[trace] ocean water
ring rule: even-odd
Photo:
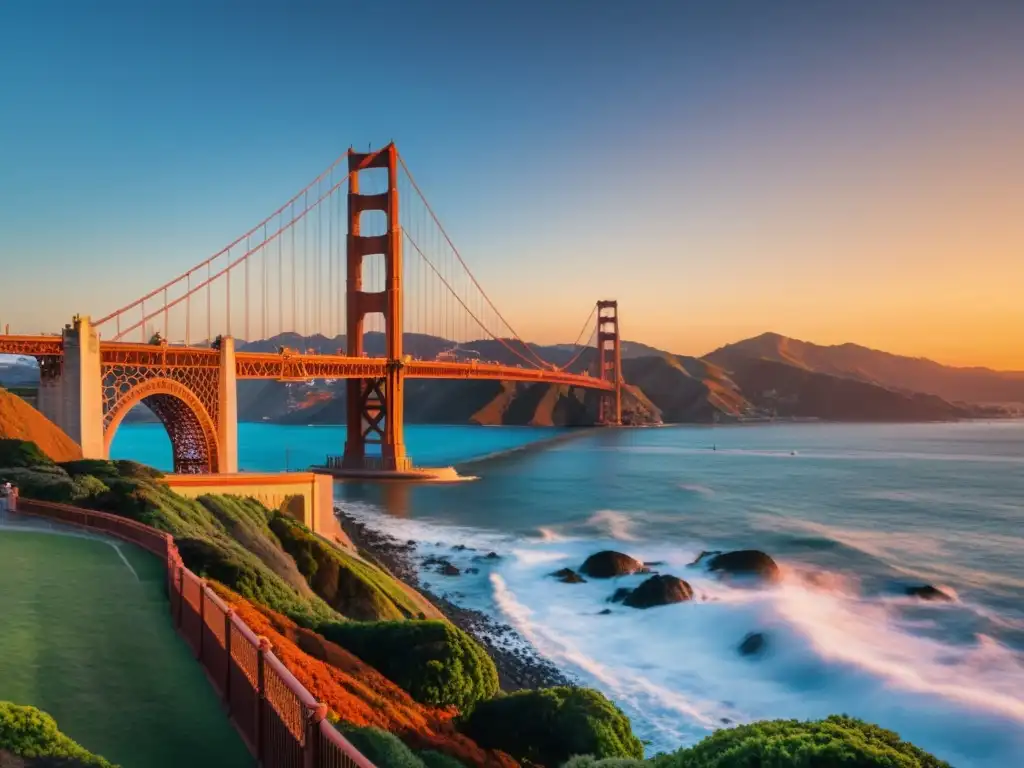
[[[458,463],[478,481],[444,486],[337,484],[336,502],[348,512],[419,546],[421,555],[443,552],[465,567],[476,553],[451,551],[456,543],[503,555],[492,564],[473,562],[482,572],[453,578],[425,572],[424,579],[457,601],[500,617],[568,673],[606,693],[629,715],[649,754],[693,743],[725,723],[777,717],[813,718],[843,712],[886,726],[961,768],[1024,767],[1024,422],[909,425],[788,425],[588,431],[529,450],[513,449],[561,434],[556,430],[455,427],[411,427],[407,438],[411,453],[420,464]],[[617,549],[690,581],[697,599],[688,603],[640,611],[605,602],[617,586],[633,586],[642,576],[567,586],[546,575],[603,548]],[[342,429],[241,425],[241,465],[251,469],[283,468],[286,449],[291,467],[306,466],[339,447]],[[781,584],[765,589],[733,588],[688,565],[702,549],[760,548],[773,556],[785,571]],[[158,426],[125,426],[116,438],[113,452],[166,467],[171,455]],[[926,603],[900,594],[906,586],[928,583],[956,594],[953,603]],[[739,656],[737,646],[749,631],[767,635],[766,654],[755,658]]]

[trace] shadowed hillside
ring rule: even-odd
[[[738,362],[731,375],[733,379],[758,407],[784,417],[810,417],[835,421],[945,421],[971,416],[968,410],[951,404],[934,395],[895,391],[861,381],[818,373],[776,361],[751,359]]]
[[[961,368],[946,366],[927,359],[902,356],[876,350],[850,343],[828,346],[792,339],[775,333],[766,333],[759,336],[721,347],[704,358],[730,371],[746,360],[760,359],[783,363],[814,372],[855,379],[885,387],[932,394],[947,400],[977,403],[1024,403],[1024,371],[1006,372],[977,367]]]

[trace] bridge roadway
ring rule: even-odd
[[[265,379],[289,381],[302,381],[314,379],[381,378],[385,377],[389,361],[385,358],[358,358],[339,355],[306,354],[293,352],[275,353],[256,353],[236,351],[236,379]],[[602,391],[614,391],[615,384],[589,375],[476,362],[465,363],[417,360],[408,360],[403,367],[406,378],[493,380],[540,383],[573,386]],[[219,368],[220,356],[218,350],[207,347],[196,347],[100,341],[101,364],[107,368],[117,366],[165,369],[180,368]],[[32,336],[0,335],[0,353],[33,356],[40,360],[60,358],[63,354],[61,336]]]

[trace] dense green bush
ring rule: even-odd
[[[544,689],[521,691],[480,703],[472,714],[464,721],[462,730],[483,747],[502,750],[516,758],[550,766],[559,765],[574,755],[591,755],[601,757],[643,758],[642,743],[633,735],[629,720],[615,705],[599,692],[588,688],[557,687]]]
[[[853,768],[950,768],[949,764],[900,739],[897,733],[842,715],[834,715],[824,720],[807,722],[792,720],[763,721],[718,731],[694,746],[671,754],[658,756],[649,761],[651,768],[796,768],[833,768],[839,766]]]
[[[481,646],[462,630],[446,622],[431,620],[426,621],[376,622],[336,622],[322,624],[317,630],[325,637],[350,651],[404,689],[419,703],[436,706],[454,706],[467,713],[477,702],[491,698],[498,692],[498,678],[494,663]]]
[[[0,467],[42,468],[55,466],[54,462],[40,450],[35,443],[18,439],[0,439]]]
[[[28,758],[64,758],[70,765],[94,768],[115,768],[110,762],[89,752],[58,730],[56,722],[51,716],[33,707],[16,705],[10,702],[0,701],[0,753],[5,752]]]
[[[335,721],[335,726],[356,749],[374,764],[383,768],[425,768],[424,762],[418,757],[395,735],[374,727],[356,727]]]
[[[575,757],[563,764],[562,768],[647,768],[650,764],[641,760],[626,758],[607,758],[599,759],[589,755]]]
[[[376,567],[343,551],[315,534],[303,524],[281,513],[274,513],[269,522],[270,528],[277,537],[285,551],[289,554],[313,591],[340,613],[349,618],[362,621],[397,620],[422,616],[421,609],[412,596],[393,577]]]
[[[458,760],[446,754],[432,750],[422,750],[416,753],[425,768],[465,768],[465,766]]]
[[[10,482],[17,487],[21,496],[50,502],[68,503],[74,500],[76,492],[74,481],[57,466],[37,468],[17,467],[0,467],[0,483]]]

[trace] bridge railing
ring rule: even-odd
[[[374,768],[373,764],[353,747],[326,719],[327,707],[316,700],[273,653],[268,639],[257,636],[199,576],[185,567],[171,535],[123,517],[62,504],[21,498],[17,501],[17,512],[92,530],[130,542],[158,556],[166,565],[168,595],[173,623],[193,651],[220,697],[227,713],[250,751],[263,768]]]

